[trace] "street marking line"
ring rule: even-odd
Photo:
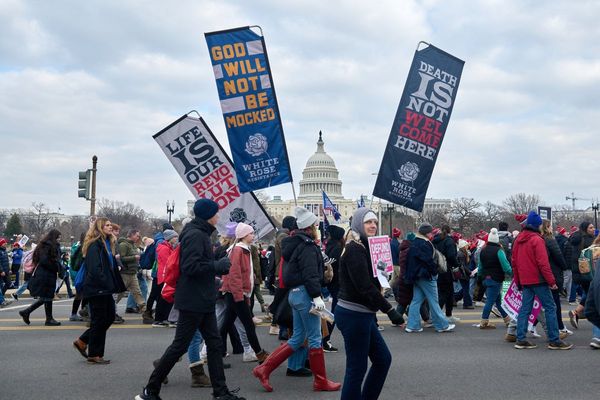
[[[30,304],[26,304],[15,306],[6,307],[1,309],[0,308],[0,312],[3,312],[12,310],[16,310],[21,308],[30,306],[33,303],[28,303]],[[66,299],[62,300],[56,300],[52,302],[54,303],[60,303],[70,301],[72,301],[72,299]]]
[[[80,330],[78,331],[89,329],[83,325],[70,325],[68,326],[22,326],[0,327],[0,331],[27,331],[50,330]],[[109,328],[112,329],[145,329],[152,328],[152,325],[114,325]]]

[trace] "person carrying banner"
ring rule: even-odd
[[[535,295],[539,298],[545,313],[549,343],[548,348],[552,350],[569,350],[574,346],[565,342],[560,339],[556,311],[556,306],[552,297],[551,290],[559,290],[549,263],[545,242],[540,233],[542,220],[536,212],[531,211],[527,217],[523,231],[515,239],[512,256],[514,279],[522,293],[522,301],[517,320],[517,340],[514,347],[518,349],[532,349],[538,346],[526,340],[528,320],[532,310]]]
[[[314,378],[313,387],[314,391],[338,391],[342,384],[328,380],[326,374],[321,331],[321,317],[310,312],[313,307],[317,312],[325,309],[325,305],[321,297],[321,287],[324,275],[324,263],[321,251],[315,243],[318,236],[318,231],[316,225],[318,218],[304,207],[295,207],[295,213],[297,228],[295,235],[282,239],[282,255],[285,262],[283,273],[283,277],[286,287],[290,288],[288,298],[293,314],[293,333],[291,338],[279,347],[259,366],[252,371],[266,391],[270,392],[274,389],[269,382],[269,376],[280,364],[287,359],[308,340],[309,348],[309,361]]]
[[[217,400],[245,400],[227,388],[221,353],[221,342],[217,327],[215,311],[216,291],[215,276],[228,274],[231,263],[227,257],[214,261],[210,236],[214,231],[219,218],[219,205],[211,199],[200,199],[195,202],[193,209],[195,218],[185,226],[180,236],[180,257],[179,261],[180,275],[177,284],[174,307],[180,311],[174,339],[161,358],[151,375],[142,393],[136,396],[135,400],[160,400],[159,395],[162,383],[178,360],[187,350],[197,330],[199,330],[207,346],[208,369],[213,389],[213,397]]]
[[[367,207],[355,211],[339,266],[339,281],[340,287],[338,304],[335,310],[335,319],[344,339],[346,354],[346,367],[341,399],[378,399],[384,384],[393,358],[376,324],[376,314],[379,309],[388,315],[393,324],[399,325],[403,322],[402,317],[382,295],[380,282],[373,274],[368,238],[377,235],[378,221],[376,214]],[[367,374],[368,358],[373,362]]]

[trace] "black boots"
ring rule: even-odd
[[[26,309],[19,311],[19,314],[22,318],[24,322],[28,325],[30,324],[30,320],[29,317],[32,312],[41,306],[44,302],[38,299],[28,307]]]
[[[54,302],[50,301],[44,303],[46,317],[45,326],[60,326],[61,324],[60,322],[56,321],[53,317],[52,313],[53,303]]]

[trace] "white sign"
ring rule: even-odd
[[[19,241],[19,245],[22,249],[26,245],[29,240],[29,237],[25,235],[23,235]]]

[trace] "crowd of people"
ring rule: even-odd
[[[372,271],[387,269],[384,262],[373,265],[368,238],[378,235],[378,215],[365,206],[355,211],[349,230],[330,224],[325,239],[318,233],[318,217],[301,207],[284,219],[273,244],[263,251],[256,244],[254,228],[246,223],[229,223],[216,244],[212,241],[219,218],[218,205],[210,199],[199,199],[193,207],[194,217],[185,219],[179,233],[168,223],[151,239],[132,229],[122,238],[119,226],[103,217],[96,217],[66,257],[60,246],[61,232],[52,228],[33,250],[25,252],[14,242],[10,267],[6,240],[0,238],[0,264],[3,278],[0,302],[4,308],[11,301],[3,297],[9,287],[17,289],[12,295],[15,302],[27,288],[36,301],[18,313],[29,326],[31,312],[44,305],[47,326],[61,325],[53,318],[52,303],[63,282],[74,299],[70,320],[88,322],[88,329],[73,341],[73,347],[89,364],[102,365],[111,363],[105,356],[107,331],[113,323],[123,323],[123,318],[116,313],[116,303],[127,297],[126,312],[140,314],[143,323],[175,328],[175,337],[162,356],[153,362],[154,368],[137,400],[157,400],[173,366],[187,353],[192,387],[211,387],[214,399],[227,400],[243,399],[237,389],[229,390],[223,370],[231,366],[224,362],[229,337],[233,353],[243,354],[242,361],[259,363],[252,372],[267,393],[275,390],[268,378],[286,360],[288,377],[313,377],[313,391],[341,391],[341,399],[378,399],[393,361],[376,316],[379,311],[387,315],[392,324],[413,335],[431,327],[441,334],[453,332],[460,319],[452,314],[456,306],[472,311],[477,303],[483,304],[479,328],[486,331],[498,328],[490,319],[492,312],[502,319],[507,332],[502,338],[518,349],[535,349],[538,324],[544,328],[550,350],[568,350],[574,346],[564,340],[573,333],[562,322],[561,298],[568,299],[570,324],[577,330],[583,318],[594,324],[590,347],[600,349],[600,281],[594,274],[600,254],[600,237],[592,224],[584,220],[577,229],[555,228],[535,212],[515,216],[522,229],[509,233],[507,222],[466,239],[446,225],[436,228],[427,222],[405,235],[394,227],[390,244],[393,267],[388,294]],[[325,353],[338,351],[331,340],[335,327],[340,331],[346,358],[343,383],[327,378]],[[255,297],[271,325],[269,333],[278,335],[282,345],[273,350],[262,347],[254,326],[263,320],[254,315]],[[508,313],[502,303],[506,282],[512,282],[521,294],[522,303],[517,315]],[[530,318],[536,296],[543,308],[532,325]],[[274,300],[266,305],[260,289],[263,280]],[[20,268],[24,271],[24,282],[19,282]],[[325,299],[332,300],[329,311]]]

